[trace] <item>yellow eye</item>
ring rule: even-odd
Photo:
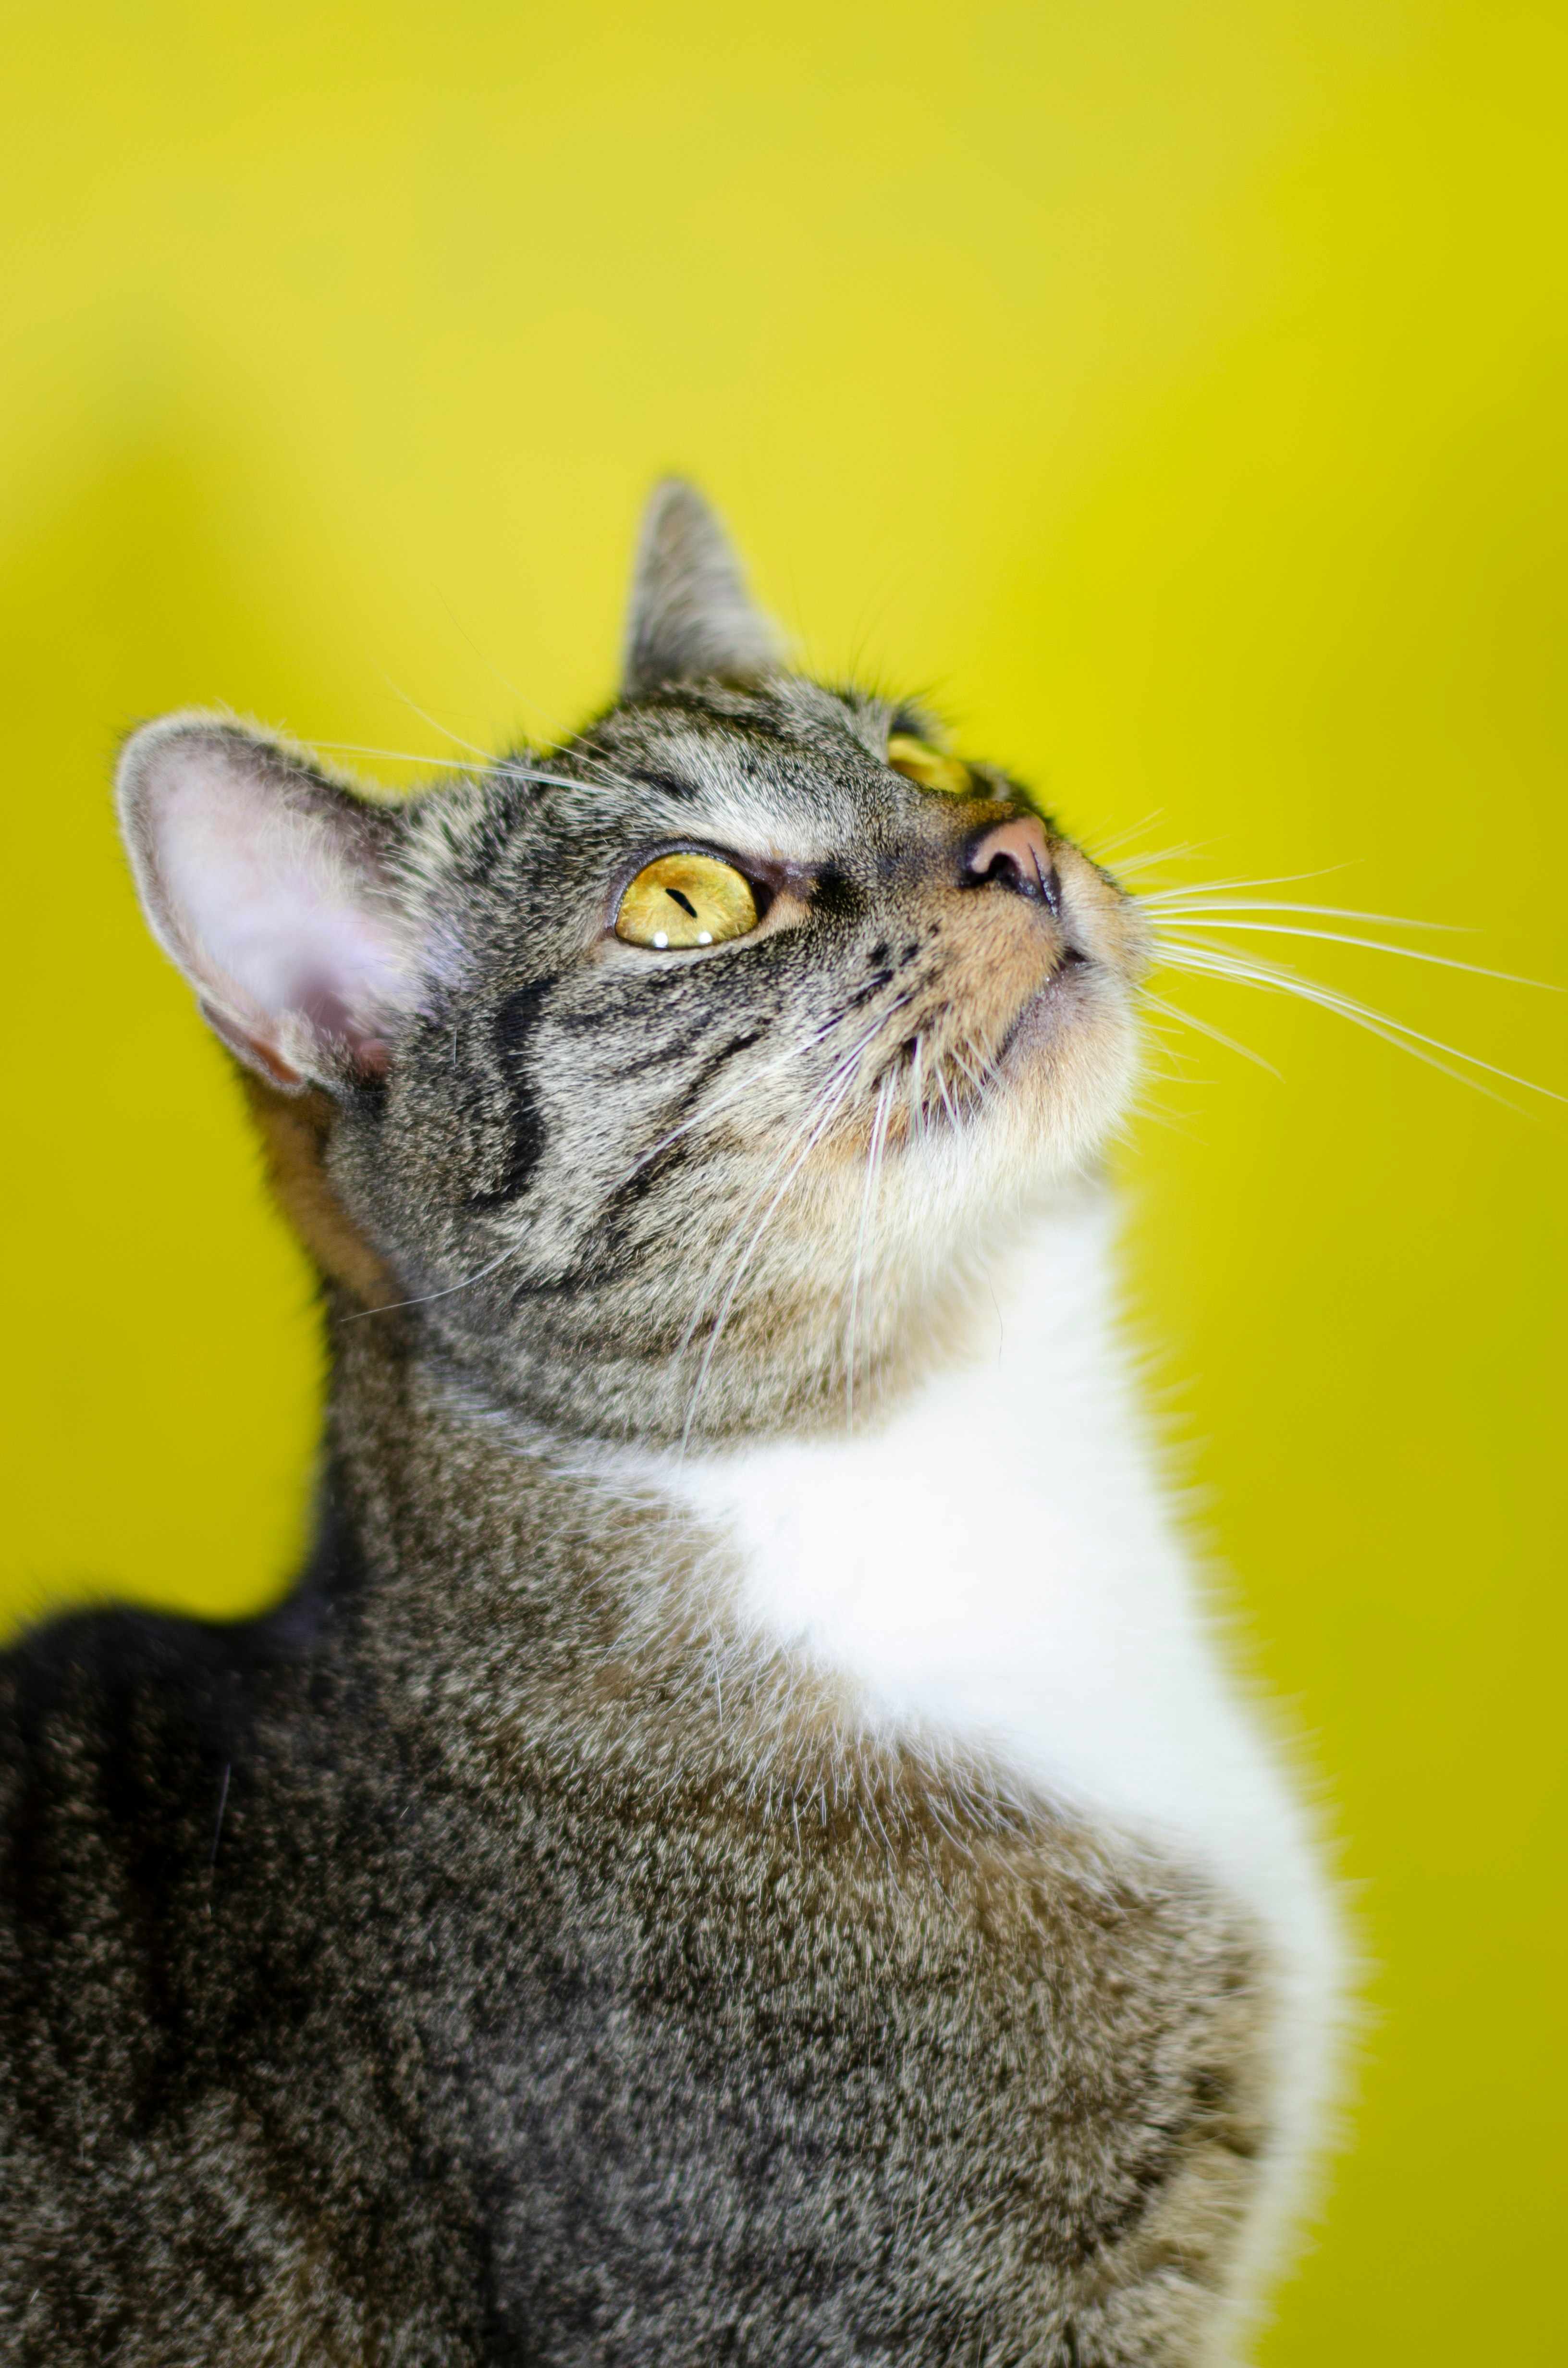
[[[742,872],[712,857],[677,852],[654,860],[635,877],[622,895],[615,924],[616,934],[627,942],[663,951],[718,944],[744,936],[757,924],[757,911],[751,888]]]
[[[887,761],[890,767],[926,788],[957,795],[970,794],[973,788],[969,769],[961,761],[949,757],[928,744],[908,735],[893,735],[888,742]]]

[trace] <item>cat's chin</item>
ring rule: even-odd
[[[1044,1154],[1052,1171],[1081,1167],[1096,1156],[1130,1104],[1136,1065],[1137,1032],[1127,983],[1103,962],[1076,951],[1069,953],[1028,1000],[1010,1027],[995,1064],[995,1076],[1006,1089],[999,1108],[1008,1133],[1018,1129],[1028,1144],[1031,1167]]]
[[[1127,1017],[1123,992],[1100,963],[1078,951],[1070,949],[1021,1009],[1007,1030],[994,1064],[1000,1077],[1019,1082],[1038,1076],[1042,1062],[1050,1064],[1070,1048],[1074,1054],[1093,1049],[1084,1039],[1119,1038],[1125,1031]]]

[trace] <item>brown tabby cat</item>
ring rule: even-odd
[[[241,1064],[280,1198],[321,1269],[333,1363],[318,1543],[281,1611],[235,1628],[102,1611],[46,1626],[0,1662],[0,2331],[17,2368],[469,2368],[1181,2363],[1234,2356],[1312,2135],[1333,1923],[1298,1810],[1210,1650],[1185,1553],[1164,1508],[1109,1320],[1096,1156],[1129,1103],[1146,928],[1135,905],[1000,773],[943,754],[919,713],[784,672],[708,511],[670,484],[646,521],[620,700],[569,745],[397,803],[358,792],[296,748],[218,715],[179,714],[136,734],[119,770],[123,826],[150,923]]]

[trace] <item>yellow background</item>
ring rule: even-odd
[[[224,1064],[137,922],[105,803],[115,734],[173,702],[223,700],[318,738],[432,753],[573,719],[609,689],[634,509],[658,470],[694,472],[733,520],[764,597],[817,662],[937,689],[968,746],[1026,767],[1075,828],[1194,850],[1173,876],[1322,874],[1297,894],[1468,926],[1456,950],[1506,969],[1563,977],[1564,16],[1504,0],[801,0],[793,6],[273,0],[267,6],[10,6],[0,117],[0,665],[5,672],[7,1601],[108,1586],[211,1611],[255,1605],[279,1583],[298,1537],[318,1373],[306,1273],[265,1207]],[[1561,1397],[1565,1312],[1555,1217],[1564,1112],[1525,1093],[1503,1109],[1312,1009],[1195,985],[1175,995],[1273,1060],[1278,1078],[1193,1037],[1129,1155],[1138,1315],[1260,1668],[1294,1709],[1344,1846],[1372,1966],[1356,2142],[1264,2352],[1268,2362],[1528,2362],[1552,2345],[1561,2256]],[[1559,997],[1288,942],[1274,950],[1506,1067],[1568,1087]]]

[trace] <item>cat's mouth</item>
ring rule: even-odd
[[[1096,970],[1094,958],[1078,946],[1067,944],[1051,972],[1016,1015],[1004,1033],[993,1060],[996,1074],[1005,1078],[1058,1040],[1074,1017],[1080,987]]]
[[[1013,814],[988,820],[964,847],[965,879],[937,882],[921,939],[910,939],[903,963],[888,963],[888,941],[881,937],[867,957],[877,965],[859,994],[885,1010],[837,1125],[828,1130],[834,1155],[855,1158],[970,1126],[1011,1101],[1027,1126],[1081,1134],[1091,1103],[1108,1121],[1128,1071],[1131,989],[1147,963],[1146,924],[1132,900],[1075,846],[1043,827],[1038,816]]]
[[[1082,1031],[1092,1037],[1096,1020],[1108,1021],[1147,964],[1146,931],[1142,916],[1124,893],[1069,841],[1052,838],[1045,863],[1037,865],[1039,886],[1030,878],[994,914],[1003,932],[991,935],[983,950],[971,947],[963,970],[979,1010],[1005,975],[1017,998],[1010,1012],[981,1029],[990,1042],[975,1045],[989,1074],[998,1078],[1017,1078],[1041,1055],[1057,1050]]]

